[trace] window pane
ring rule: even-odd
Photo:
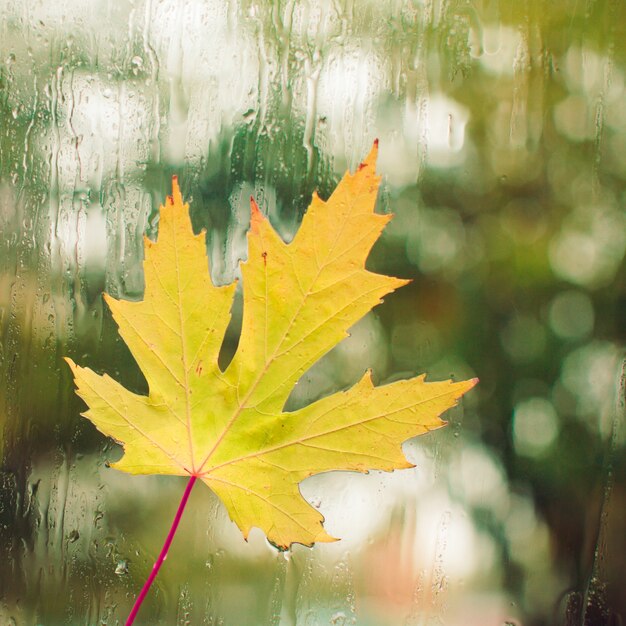
[[[315,190],[326,199],[346,169],[354,169],[378,137],[383,185],[377,210],[396,214],[367,262],[372,271],[414,279],[352,328],[351,336],[303,375],[286,406],[293,409],[350,386],[370,367],[377,385],[427,372],[429,380],[480,378],[480,385],[447,415],[449,427],[403,445],[415,469],[385,474],[327,473],[304,481],[301,492],[326,518],[326,529],[342,541],[278,554],[256,529],[246,543],[215,496],[201,484],[195,489],[168,559],[136,620],[136,624],[459,625],[608,625],[626,619],[621,573],[626,569],[623,360],[626,143],[624,4],[610,0],[543,2],[372,0],[217,0],[4,2],[0,14],[0,540],[0,623],[23,625],[121,624],[125,619],[164,541],[186,482],[182,478],[126,475],[107,467],[122,451],[83,418],[64,355],[111,376],[139,394],[148,389],[101,297],[103,292],[135,301],[143,295],[143,236],[156,236],[160,203],[177,173],[197,230],[205,227],[213,279],[222,285],[240,277],[238,261],[245,258],[251,194],[286,242],[291,240]],[[237,347],[243,305],[238,294],[220,363],[226,365]]]

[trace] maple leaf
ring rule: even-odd
[[[365,258],[391,216],[373,213],[380,179],[375,173],[377,145],[353,175],[347,173],[327,202],[315,195],[291,244],[283,242],[252,200],[247,261],[243,263],[243,321],[238,349],[224,372],[217,361],[229,319],[236,284],[216,287],[210,279],[204,233],[193,235],[190,218],[174,176],[172,194],[161,209],[157,243],[145,238],[145,295],[139,303],[104,296],[122,335],[150,386],[148,396],[133,394],[107,375],[100,375],[69,360],[79,395],[89,407],[85,414],[101,432],[123,444],[124,457],[112,467],[133,474],[168,474],[198,477],[218,495],[246,538],[253,525],[262,529],[271,543],[283,549],[295,542],[307,545],[334,540],[323,528],[323,516],[303,499],[298,484],[311,475],[332,470],[392,470],[413,467],[402,454],[401,442],[444,425],[439,416],[478,381],[426,383],[423,376],[374,388],[369,371],[349,390],[335,393],[291,413],[282,410],[300,376],[348,334],[348,329],[388,294],[408,281],[366,271]]]

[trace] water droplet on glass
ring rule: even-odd
[[[332,615],[330,619],[330,623],[334,626],[344,626],[346,623],[346,614],[342,611],[338,611]]]

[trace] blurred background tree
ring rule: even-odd
[[[379,210],[396,214],[368,263],[376,271],[415,279],[353,329],[352,336],[305,375],[289,402],[294,407],[351,384],[371,365],[378,383],[426,371],[431,378],[480,376],[481,385],[451,417],[450,429],[405,447],[418,469],[392,476],[332,474],[309,480],[302,491],[327,517],[329,530],[344,541],[278,557],[258,534],[246,545],[208,493],[197,494],[143,619],[145,624],[443,624],[608,625],[626,617],[620,574],[626,569],[623,343],[625,330],[626,4],[615,0],[474,0],[289,0],[266,2],[246,0],[5,2],[0,5],[0,463],[0,616],[4,624],[121,624],[166,532],[182,487],[175,478],[146,478],[140,486],[103,465],[121,453],[84,420],[61,357],[67,353],[144,391],[146,386],[103,305],[101,292],[136,299],[142,294],[142,236],[158,232],[158,205],[178,172],[197,228],[206,228],[215,281],[228,282],[238,275],[237,261],[243,258],[251,192],[286,241],[292,237],[315,189],[325,198],[346,168],[354,168],[378,136],[383,187]],[[236,347],[241,308],[239,300],[222,357],[225,364]]]

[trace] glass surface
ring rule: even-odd
[[[372,271],[414,279],[354,327],[351,336],[305,374],[289,402],[296,407],[353,384],[369,365],[378,384],[424,372],[432,379],[480,377],[481,382],[448,417],[448,428],[404,444],[415,469],[387,474],[330,473],[304,481],[301,491],[326,516],[326,528],[342,541],[278,554],[256,530],[246,544],[214,495],[201,484],[194,491],[177,537],[136,624],[436,626],[616,626],[626,620],[623,574],[626,569],[626,467],[624,451],[624,348],[626,217],[626,3],[615,0],[392,0],[284,0],[276,3],[245,0],[1,0],[0,22],[0,623],[21,626],[123,624],[164,540],[185,485],[184,478],[128,476],[106,466],[122,452],[83,418],[63,355],[110,375],[140,393],[147,384],[120,338],[101,294],[138,299],[142,293],[143,234],[157,235],[159,205],[177,172],[197,230],[205,227],[214,280],[225,284],[239,275],[237,260],[244,259],[251,193],[286,241],[292,237],[315,189],[326,198],[346,168],[354,168],[378,137],[383,184],[378,211],[396,214],[367,262]],[[221,359],[226,363],[236,347],[242,306],[239,298]]]

